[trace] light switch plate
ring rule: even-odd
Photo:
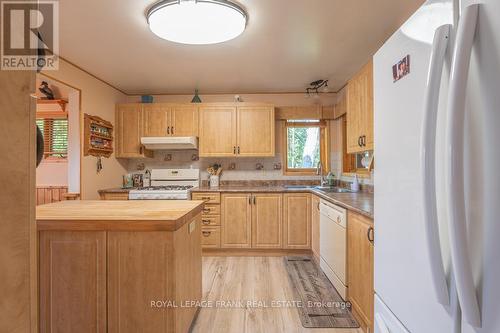
[[[191,233],[195,230],[196,226],[196,221],[192,221],[191,223],[190,221],[189,228],[189,233]]]

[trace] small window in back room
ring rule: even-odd
[[[327,127],[325,122],[314,120],[287,120],[284,124],[283,137],[285,157],[285,174],[292,175],[296,174],[305,175],[309,174],[314,176],[318,163],[321,161],[325,171],[328,169],[327,162]]]
[[[50,160],[64,160],[67,158],[68,140],[68,120],[64,118],[41,118],[36,120],[36,124],[43,134],[44,140],[44,158]]]

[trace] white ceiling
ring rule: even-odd
[[[203,93],[303,92],[310,81],[329,78],[331,90],[336,91],[368,60],[383,43],[417,8],[424,0],[239,0],[240,4],[247,10],[249,17],[247,28],[243,34],[234,40],[220,44],[204,46],[193,46],[177,44],[160,39],[150,32],[144,14],[156,0],[60,0],[60,54],[64,58],[129,94],[154,93],[176,94],[191,93],[197,88]]]

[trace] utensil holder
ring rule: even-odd
[[[220,176],[216,175],[210,175],[209,181],[210,187],[219,187],[220,181]]]

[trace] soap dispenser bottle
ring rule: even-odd
[[[359,183],[358,176],[356,173],[354,176],[354,179],[351,185],[351,191],[356,192],[360,191],[359,190]]]

